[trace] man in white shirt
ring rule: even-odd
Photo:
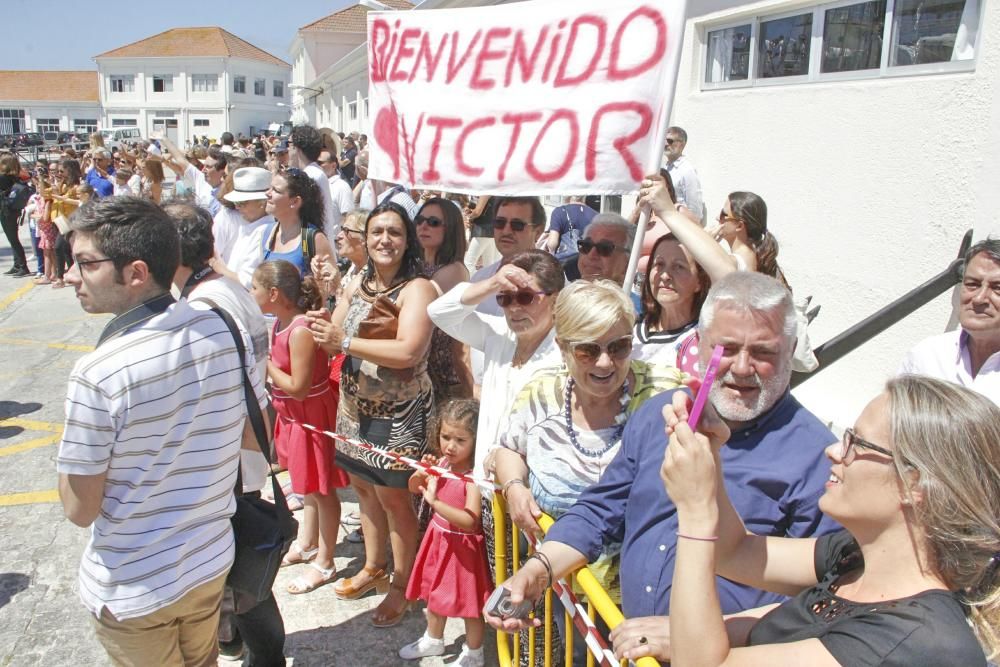
[[[308,125],[298,125],[293,128],[288,138],[289,158],[289,164],[302,170],[311,177],[320,189],[323,202],[324,218],[323,230],[328,239],[334,239],[339,231],[339,220],[335,218],[334,207],[328,177],[318,163],[318,159],[323,149],[323,138],[318,129]]]
[[[81,600],[90,612],[97,636],[115,665],[215,665],[219,616],[225,578],[234,558],[234,539],[230,518],[235,510],[234,488],[241,446],[255,447],[253,431],[247,425],[242,370],[245,366],[257,402],[265,406],[263,386],[250,353],[241,359],[231,332],[218,314],[192,309],[185,300],[175,301],[169,291],[179,258],[179,238],[172,220],[152,201],[126,197],[93,202],[73,215],[71,245],[76,262],[66,276],[85,312],[116,314],[102,334],[95,351],[83,356],[73,368],[67,390],[65,427],[57,458],[60,497],[66,517],[80,527],[92,527],[79,572]],[[248,351],[252,343],[243,332],[243,343]]]
[[[176,174],[182,178],[184,186],[195,193],[195,201],[215,216],[222,207],[216,196],[226,176],[226,169],[230,156],[215,147],[210,148],[206,157],[201,161],[202,165],[200,170],[189,161],[184,153],[166,136],[159,138],[162,144],[167,150],[170,156],[164,161]]]
[[[355,209],[352,189],[349,183],[343,179],[339,171],[339,162],[326,148],[319,154],[318,163],[323,172],[327,176],[332,203],[332,208],[335,225],[339,230],[344,216]]]
[[[1000,405],[1000,240],[988,239],[971,246],[965,257],[965,265],[959,303],[959,329],[925,339],[911,350],[902,364],[900,373],[921,374],[952,382],[979,392]]]
[[[701,185],[696,171],[688,158],[683,154],[687,141],[687,132],[680,127],[672,126],[667,131],[664,151],[666,159],[666,168],[671,178],[677,198],[676,203],[688,209],[704,227],[705,221],[705,209]]]

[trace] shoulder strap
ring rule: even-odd
[[[313,226],[303,226],[301,229],[301,238],[302,252],[307,274],[311,260],[315,255],[315,238],[317,231]]]

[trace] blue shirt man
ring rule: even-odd
[[[114,175],[114,170],[111,164],[111,156],[106,149],[98,149],[93,152],[93,158],[94,166],[86,173],[85,181],[93,187],[97,198],[111,197],[114,192],[114,187],[110,177]]]
[[[831,432],[788,393],[796,331],[795,313],[790,294],[778,281],[758,273],[734,272],[716,281],[705,300],[699,323],[699,355],[703,369],[717,345],[724,351],[709,398],[713,408],[733,431],[720,454],[725,485],[734,506],[750,530],[758,534],[806,536],[831,532],[839,527],[821,514],[817,504],[831,469],[823,459],[825,448],[837,440]],[[627,618],[668,614],[673,577],[677,523],[676,509],[666,493],[659,474],[668,442],[662,411],[673,397],[673,391],[650,399],[628,421],[620,450],[598,483],[586,490],[548,532],[541,549],[555,577],[563,576],[598,555],[607,541],[622,542],[620,573],[623,611]],[[544,558],[526,560],[517,574],[504,584],[511,590],[511,602],[539,598],[549,574]],[[730,613],[771,603],[780,598],[718,578],[722,611]],[[492,625],[512,631],[518,620],[488,618]]]

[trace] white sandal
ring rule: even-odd
[[[314,562],[310,562],[309,566],[321,574],[321,578],[319,582],[314,583],[307,580],[304,576],[300,576],[295,579],[286,587],[286,591],[290,594],[295,595],[303,594],[311,592],[336,580],[337,571],[335,566],[325,570]]]
[[[283,559],[280,567],[285,567],[293,565],[311,563],[316,557],[318,553],[318,547],[306,550],[302,549],[297,540],[292,542],[291,546]],[[298,554],[298,558],[291,560],[292,554]]]

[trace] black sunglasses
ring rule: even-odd
[[[604,258],[611,257],[616,250],[626,250],[623,247],[615,245],[613,242],[606,240],[595,242],[588,239],[583,239],[577,242],[579,254],[588,255],[592,250],[596,249],[599,256]]]
[[[494,230],[499,231],[503,230],[508,224],[514,232],[522,232],[529,223],[518,219],[510,220],[509,221],[505,218],[496,218],[493,222],[493,226]]]
[[[527,306],[534,302],[540,296],[546,296],[551,293],[542,291],[538,292],[530,291],[518,291],[513,293],[500,293],[496,295],[496,301],[501,308],[505,308],[516,302],[519,306]]]
[[[602,352],[606,352],[611,359],[620,361],[629,357],[632,351],[633,343],[632,335],[628,334],[610,342],[603,346],[596,342],[572,342],[568,344],[571,351],[578,362],[585,363],[595,363],[600,357]]]
[[[426,224],[431,227],[435,228],[439,227],[444,224],[442,219],[435,217],[430,217],[419,215],[414,219],[414,225],[419,226],[422,224]]]

